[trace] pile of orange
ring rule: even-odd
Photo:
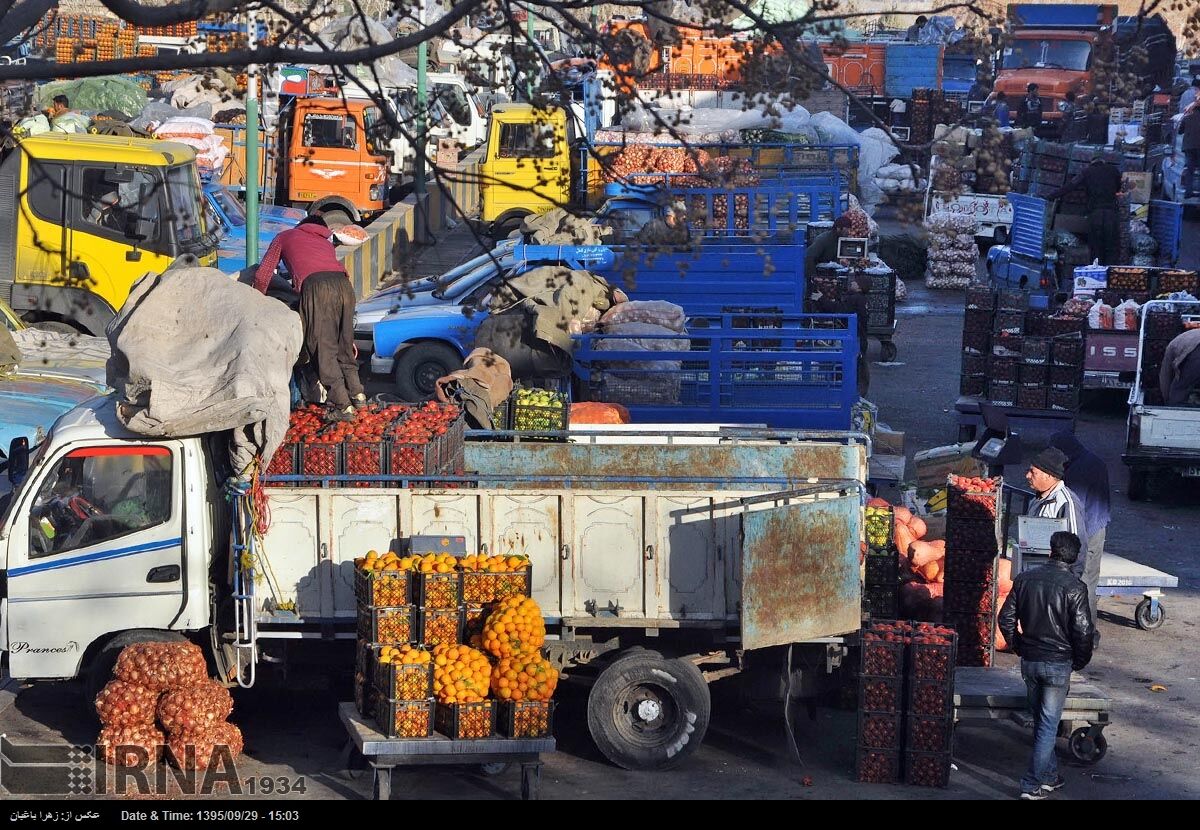
[[[381,555],[375,550],[370,550],[364,558],[355,559],[355,566],[370,571],[410,571],[426,573],[451,573],[458,569],[458,559],[451,554],[434,554],[400,556],[393,551],[388,551]]]
[[[400,646],[385,646],[380,649],[379,662],[385,664],[394,664],[413,665],[429,663],[432,659],[432,653],[422,648],[405,645]]]
[[[512,596],[498,602],[484,624],[481,639],[484,650],[495,657],[502,658],[525,654],[536,654],[545,642],[545,626],[540,609],[531,598],[524,596]]]
[[[524,700],[549,701],[555,690],[558,679],[558,673],[548,661],[536,653],[502,658],[493,668],[491,678],[491,688],[496,697],[503,700],[520,701]]]
[[[376,550],[370,550],[365,557],[355,559],[355,566],[366,571],[387,571],[406,570],[400,567],[401,558],[394,552],[389,550],[381,556]]]
[[[525,571],[529,565],[529,557],[516,555],[506,556],[499,555],[489,556],[482,554],[473,554],[462,558],[461,563],[461,569],[465,572],[507,573]]]
[[[491,677],[491,667],[486,655],[467,646],[442,644],[433,648],[434,676],[434,695],[440,703],[473,703],[487,699]]]

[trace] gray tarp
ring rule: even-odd
[[[257,454],[269,459],[282,441],[288,425],[290,406],[289,381],[301,347],[302,333],[300,317],[283,304],[211,268],[178,267],[157,276],[147,275],[137,282],[121,311],[106,330],[113,353],[108,363],[108,384],[117,392],[117,416],[128,429],[141,435],[174,437],[232,430],[231,459],[235,473],[241,474]]]

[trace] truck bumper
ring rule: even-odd
[[[370,360],[370,369],[373,374],[388,375],[392,373],[394,365],[394,358],[389,356],[383,356],[378,354],[372,353]]]

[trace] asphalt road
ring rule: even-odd
[[[1159,502],[1134,504],[1127,499],[1120,452],[1124,442],[1125,407],[1119,393],[1090,401],[1078,421],[1078,435],[1107,461],[1115,490],[1107,550],[1179,576],[1180,588],[1168,592],[1166,625],[1154,633],[1140,631],[1132,623],[1133,600],[1101,600],[1102,647],[1083,675],[1114,699],[1113,723],[1106,731],[1109,755],[1093,768],[1062,763],[1068,785],[1052,797],[1057,800],[1200,798],[1194,759],[1200,737],[1200,654],[1195,631],[1200,615],[1200,567],[1194,554],[1200,530],[1200,489],[1167,482]],[[586,736],[583,699],[564,689],[557,719],[558,751],[547,756],[542,785],[543,798],[831,798],[924,800],[953,798],[1012,799],[1028,757],[1031,732],[1011,722],[958,726],[955,741],[955,767],[948,790],[854,783],[855,718],[851,709],[819,708],[813,721],[802,714],[794,721],[795,755],[781,711],[744,709],[739,705],[728,680],[717,683],[712,727],[701,749],[676,770],[657,774],[631,773],[612,767],[600,757]],[[368,776],[343,769],[344,734],[336,715],[336,702],[347,690],[302,688],[313,678],[295,677],[285,689],[259,689],[237,693],[234,717],[246,734],[246,753],[238,768],[239,777],[305,778],[305,798],[360,798],[370,793]],[[962,296],[954,292],[931,292],[912,284],[908,303],[901,305],[897,362],[872,366],[872,398],[880,405],[882,421],[906,432],[908,453],[954,441]],[[90,742],[96,729],[69,686],[48,684],[0,694],[0,729],[12,741],[62,744]],[[471,770],[436,768],[403,774],[394,783],[396,797],[487,799],[518,797],[520,779],[514,769],[490,778]],[[1197,226],[1192,224],[1184,235],[1186,263],[1200,260]],[[1012,656],[1000,657],[1003,665],[1016,665]]]

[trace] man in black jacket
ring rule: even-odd
[[[1020,781],[1022,800],[1041,800],[1066,782],[1057,772],[1055,740],[1070,685],[1071,672],[1083,669],[1091,660],[1093,649],[1093,629],[1086,589],[1083,582],[1070,571],[1082,548],[1079,536],[1061,530],[1052,535],[1050,564],[1017,575],[1012,589],[999,614],[998,625],[1003,636],[1021,658],[1021,672],[1026,684],[1028,705],[1035,719],[1034,750],[1029,768]]]
[[[1080,189],[1084,190],[1088,221],[1088,244],[1090,260],[1101,265],[1118,265],[1119,227],[1118,196],[1123,186],[1122,174],[1116,165],[1104,159],[1103,154],[1097,153],[1089,165],[1062,188],[1046,197],[1050,200],[1060,199],[1069,192]]]

